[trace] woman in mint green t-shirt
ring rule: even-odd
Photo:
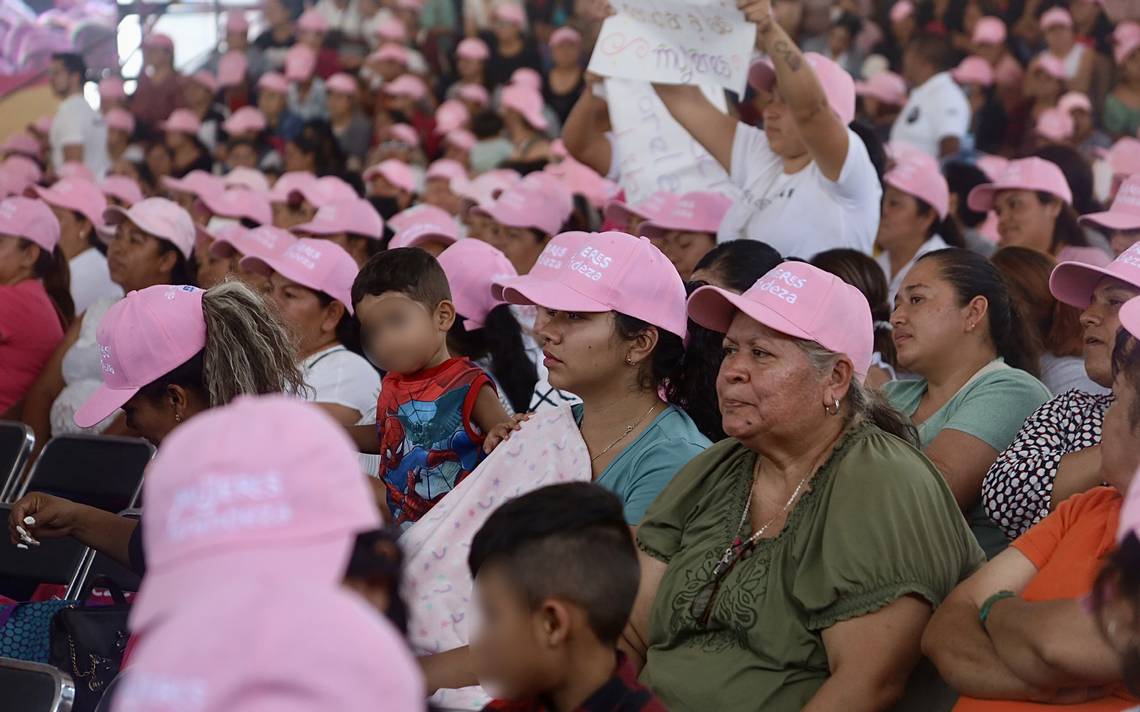
[[[1008,546],[1008,540],[984,513],[980,499],[982,480],[999,453],[1009,446],[1025,421],[1051,394],[1037,379],[1038,351],[997,269],[983,257],[963,249],[952,248],[929,253],[918,261],[901,286],[891,320],[899,366],[922,377],[918,380],[889,382],[884,388],[891,403],[916,423],[923,450],[947,481],[979,544],[990,558]]]

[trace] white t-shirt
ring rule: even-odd
[[[109,167],[109,159],[107,151],[107,130],[103,117],[88,104],[82,94],[74,94],[61,103],[53,120],[49,133],[52,163],[57,170],[64,162],[64,146],[79,145],[83,147],[84,163],[97,178],[103,178]]]
[[[361,37],[362,24],[356,0],[349,0],[345,7],[341,8],[332,0],[321,0],[313,7],[327,21],[330,31],[339,31],[346,37],[355,39]]]
[[[76,315],[86,312],[89,306],[99,299],[120,299],[123,295],[122,289],[111,280],[105,256],[92,246],[71,259],[68,264],[70,275],[70,292],[75,305]]]
[[[895,297],[904,279],[919,258],[928,253],[945,248],[949,246],[940,236],[936,234],[922,244],[911,259],[893,277],[890,272],[890,253],[886,251],[881,252],[876,258],[889,283],[889,290],[888,303],[893,310]]]
[[[732,183],[743,191],[741,199],[733,204],[723,219],[718,235],[718,242],[742,238],[760,240],[773,246],[782,256],[809,259],[818,253],[832,248],[852,248],[870,254],[878,228],[882,188],[863,141],[849,129],[847,156],[838,180],[834,182],[825,177],[815,162],[793,174],[784,173],[782,158],[770,148],[765,132],[738,122],[733,144],[730,175]]]
[[[932,77],[919,87],[912,91],[905,106],[893,125],[890,136],[892,142],[899,141],[911,145],[936,158],[940,158],[940,142],[943,138],[954,137],[961,140],[968,135],[971,114],[967,98],[948,72],[942,72]]]
[[[380,376],[367,360],[341,345],[336,345],[307,357],[301,364],[305,384],[309,387],[305,398],[311,402],[335,404],[356,410],[361,414],[361,423],[375,422],[375,411],[381,388]]]

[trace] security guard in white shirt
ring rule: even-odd
[[[905,51],[903,69],[905,79],[913,89],[906,104],[893,125],[890,138],[892,142],[902,142],[911,145],[936,158],[951,156],[959,152],[968,133],[970,121],[970,108],[965,94],[952,78],[948,71],[953,65],[953,51],[947,40],[934,35],[920,34],[910,41]]]

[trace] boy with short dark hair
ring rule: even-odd
[[[473,539],[468,560],[473,579],[480,622],[471,625],[470,659],[483,687],[498,698],[484,710],[511,712],[664,712],[664,706],[636,680],[636,673],[616,648],[637,594],[640,579],[637,554],[618,498],[593,483],[579,482],[544,487],[512,500],[494,512]]]
[[[355,312],[361,323],[364,349],[374,363],[387,372],[383,380],[375,425],[349,428],[361,451],[380,455],[379,477],[386,489],[388,506],[395,524],[407,529],[459,483],[482,461],[484,437],[493,427],[509,419],[486,372],[466,358],[451,358],[445,339],[457,316],[446,277],[436,259],[420,249],[406,248],[381,252],[367,261],[355,279],[351,294]]]

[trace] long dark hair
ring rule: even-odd
[[[42,281],[45,290],[52,301],[63,329],[66,330],[75,316],[75,306],[70,290],[70,274],[68,261],[58,245],[50,252],[42,248],[33,268],[35,276]],[[21,239],[22,246],[26,249],[35,243]]]
[[[488,313],[482,328],[468,330],[464,317],[458,317],[448,333],[448,344],[450,349],[471,359],[490,358],[490,371],[514,410],[519,413],[528,411],[538,376],[536,366],[526,352],[523,340],[523,332],[509,305],[502,304],[497,306]]]
[[[999,270],[986,258],[963,248],[947,248],[923,255],[918,261],[933,260],[938,264],[940,274],[957,293],[959,305],[964,306],[976,296],[983,296],[988,301],[987,317],[990,335],[998,355],[1009,365],[1038,377],[1040,352],[1019,306],[1010,295],[1010,291]]]
[[[360,325],[358,319],[346,309],[336,326],[335,335],[340,344],[344,346],[349,350],[359,355],[364,355],[360,335]],[[310,290],[315,294],[321,307],[325,308],[337,300],[322,291]]]
[[[874,332],[874,348],[880,355],[884,361],[893,367],[897,365],[897,358],[889,321],[892,308],[889,302],[889,287],[882,269],[874,259],[862,252],[847,248],[838,248],[818,253],[811,261],[812,265],[832,274],[858,289],[866,297],[871,310]]]

